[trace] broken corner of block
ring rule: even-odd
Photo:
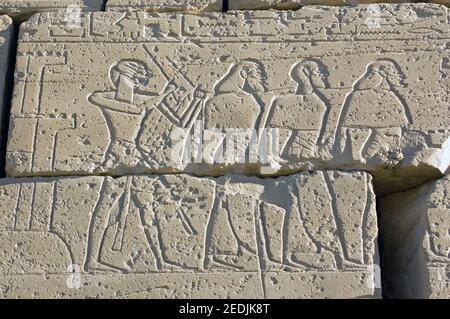
[[[0,4],[0,13],[8,15],[18,21],[24,21],[32,15],[36,13],[43,12],[57,11],[66,16],[66,20],[73,20],[78,13],[82,11],[101,11],[106,0],[57,0],[52,1],[30,0],[3,0]]]

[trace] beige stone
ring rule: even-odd
[[[68,14],[72,14],[79,11],[97,11],[101,10],[106,0],[0,0],[0,13],[9,15],[20,20],[24,19],[37,12],[52,11],[67,11]]]
[[[8,147],[7,172],[10,176],[72,175],[99,174],[111,175],[184,172],[205,175],[232,173],[271,175],[290,174],[304,170],[327,169],[367,170],[374,174],[377,189],[386,193],[414,186],[444,173],[449,168],[449,93],[450,53],[448,49],[449,24],[447,7],[418,3],[414,5],[381,5],[384,13],[374,20],[370,7],[307,7],[295,12],[267,11],[197,14],[162,14],[138,12],[83,13],[80,26],[68,29],[58,14],[44,13],[33,17],[22,25],[19,41],[15,86]]]
[[[427,2],[442,4],[448,6],[450,6],[450,0],[430,0]]]
[[[96,177],[0,179],[0,290],[5,298],[84,297],[127,298],[147,297],[158,298],[327,298],[376,298],[380,296],[375,199],[369,174],[364,173],[324,172],[319,171],[271,179],[233,175],[217,178],[202,178],[183,175],[143,175],[118,178]]]
[[[380,214],[380,233],[383,255],[382,260],[384,279],[383,284],[385,296],[392,298],[450,298],[450,175],[437,181],[432,181],[418,188],[406,192],[394,194],[381,199]]]
[[[10,94],[7,90],[8,88],[7,84],[8,74],[11,70],[9,66],[11,55],[11,47],[13,39],[13,24],[11,19],[7,16],[0,16],[0,176],[4,176],[4,164],[5,148],[4,142],[5,134],[7,134],[6,130],[3,126],[4,123],[7,123],[7,119],[4,114],[8,111],[5,109],[9,107],[9,102],[7,99]]]
[[[137,11],[160,12],[176,11],[201,12],[221,12],[223,8],[223,0],[108,0],[106,7],[106,11]]]
[[[339,5],[354,6],[364,4],[391,3],[405,3],[418,2],[413,0],[345,0],[228,0],[228,6],[229,10],[245,10],[266,9],[270,9],[295,10],[300,8],[306,5],[324,5],[341,6]]]

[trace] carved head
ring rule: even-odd
[[[135,60],[122,60],[113,66],[110,71],[110,77],[113,84],[117,89],[120,81],[126,81],[129,86],[134,89],[138,91],[142,91],[148,86],[150,78],[152,75],[147,65],[143,62]]]
[[[301,86],[303,87],[308,83],[314,88],[325,88],[327,80],[328,73],[325,67],[320,62],[312,60],[306,60],[298,63],[293,66],[291,70],[291,78]]]
[[[368,72],[374,74],[378,74],[391,85],[395,87],[403,87],[405,86],[404,82],[405,76],[398,65],[392,61],[387,59],[381,59],[369,65]]]
[[[266,91],[266,84],[267,78],[264,67],[259,61],[252,59],[246,59],[232,66],[230,70],[222,80],[217,83],[214,89],[216,94],[235,93],[241,90],[248,93],[262,92]]]
[[[244,83],[243,90],[248,93],[263,92],[265,91],[266,83],[267,79],[263,65],[259,61],[253,60],[244,60],[240,65],[240,75],[245,82]]]

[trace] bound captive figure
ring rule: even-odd
[[[381,59],[369,64],[365,73],[355,84],[352,90],[345,100],[338,123],[335,140],[337,142],[347,141],[345,147],[351,147],[352,160],[363,162],[377,154],[384,145],[397,145],[401,136],[401,128],[413,123],[412,114],[398,90],[405,87],[405,76],[398,65],[389,59]]]
[[[251,134],[252,130],[259,128],[262,114],[264,110],[264,106],[259,94],[266,91],[266,86],[267,76],[265,72],[264,67],[259,61],[251,59],[246,59],[232,66],[227,74],[214,87],[214,96],[209,99],[205,104],[203,115],[204,126],[206,135],[211,134],[213,142],[209,146],[209,152],[205,152],[205,159],[207,163],[216,163],[221,162],[223,154],[219,154],[226,143],[231,144],[236,147],[239,155],[245,154],[249,150]],[[237,158],[228,158],[229,153],[226,158],[233,162]],[[239,140],[245,140],[240,143],[235,143]],[[227,145],[227,153],[230,145]]]
[[[322,135],[325,129],[331,107],[326,99],[319,90],[327,87],[327,79],[328,73],[325,66],[321,62],[307,59],[294,65],[291,70],[291,78],[297,85],[295,93],[288,94],[282,97],[275,98],[271,104],[267,121],[265,127],[279,129],[280,135],[280,145],[282,158],[291,161],[296,161],[307,160],[318,156],[318,146],[322,139]]]
[[[181,126],[194,118],[201,108],[200,90],[196,89],[193,94],[194,98],[187,111],[182,116],[178,116],[165,102],[166,98],[172,94],[175,87],[169,82],[162,95],[148,92],[148,87],[152,74],[146,63],[136,60],[123,60],[112,66],[110,76],[114,89],[110,91],[93,93],[89,98],[90,102],[102,111],[110,133],[110,143],[105,153],[103,167],[109,170],[114,170],[114,174],[120,174],[123,170],[132,168],[146,161],[145,156],[136,145],[142,126],[142,122],[153,112],[158,112],[171,123]],[[102,263],[101,258],[102,243],[106,232],[108,228],[118,223],[118,227],[112,249],[119,252],[122,248],[126,218],[131,205],[138,207],[134,202],[132,177],[128,177],[124,183],[116,183],[111,179],[105,179],[102,189],[102,195],[98,201],[92,217],[89,234],[88,247],[88,254],[85,266],[86,271],[95,270],[111,270],[111,268],[123,269]],[[155,253],[159,265],[164,265],[162,257],[158,255],[159,249],[152,247],[151,251]],[[112,218],[112,212],[117,206],[120,212],[116,218]],[[160,145],[149,145],[150,149]],[[158,238],[156,233],[152,238]]]

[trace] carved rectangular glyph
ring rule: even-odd
[[[378,181],[385,184],[383,190],[390,193],[393,186],[410,187],[445,171],[450,161],[448,156],[450,123],[449,94],[450,55],[448,40],[450,33],[447,8],[439,5],[420,4],[416,5],[383,5],[383,14],[374,20],[369,7],[306,7],[298,11],[265,11],[199,14],[162,14],[138,12],[83,13],[80,26],[70,26],[56,14],[44,13],[33,17],[21,26],[6,170],[10,176],[159,173],[184,172],[206,175],[241,173],[268,175],[291,174],[302,170],[331,169],[370,170]]]
[[[72,15],[72,17],[67,17],[68,20],[72,19],[75,14],[80,11],[97,11],[101,10],[106,0],[0,0],[0,13],[19,18],[25,18],[30,15],[37,12],[52,11],[67,11],[67,15]]]
[[[381,199],[380,213],[381,217],[380,221],[381,241],[383,248],[383,268],[385,292],[387,297],[400,298],[450,298],[450,175],[437,181],[433,181],[413,190],[388,196]]]
[[[13,83],[7,83],[8,78],[8,74],[11,70],[10,67],[11,49],[13,38],[13,21],[7,16],[0,16],[0,176],[4,176],[4,161],[6,145],[4,145],[6,130],[3,126],[8,120],[5,116],[9,107],[9,103],[8,98],[10,98],[10,91],[7,90]]]
[[[131,176],[115,179],[104,177],[5,179],[0,181],[0,289],[3,297],[77,297],[134,298],[138,297],[187,298],[239,297],[244,298],[336,298],[379,297],[376,211],[370,176],[365,173],[319,172],[305,173],[274,179],[264,179],[234,175],[218,178],[198,178],[185,175]]]
[[[175,11],[182,12],[180,11],[199,12],[221,12],[223,8],[223,0],[152,0],[108,0],[106,7],[106,11],[138,11],[161,12]]]
[[[334,6],[347,5],[352,5],[354,6],[364,4],[391,3],[417,2],[413,0],[343,0],[228,0],[228,6],[229,10],[239,10],[272,9],[287,9],[294,10],[306,5],[330,5]],[[446,1],[448,0],[441,0]]]

